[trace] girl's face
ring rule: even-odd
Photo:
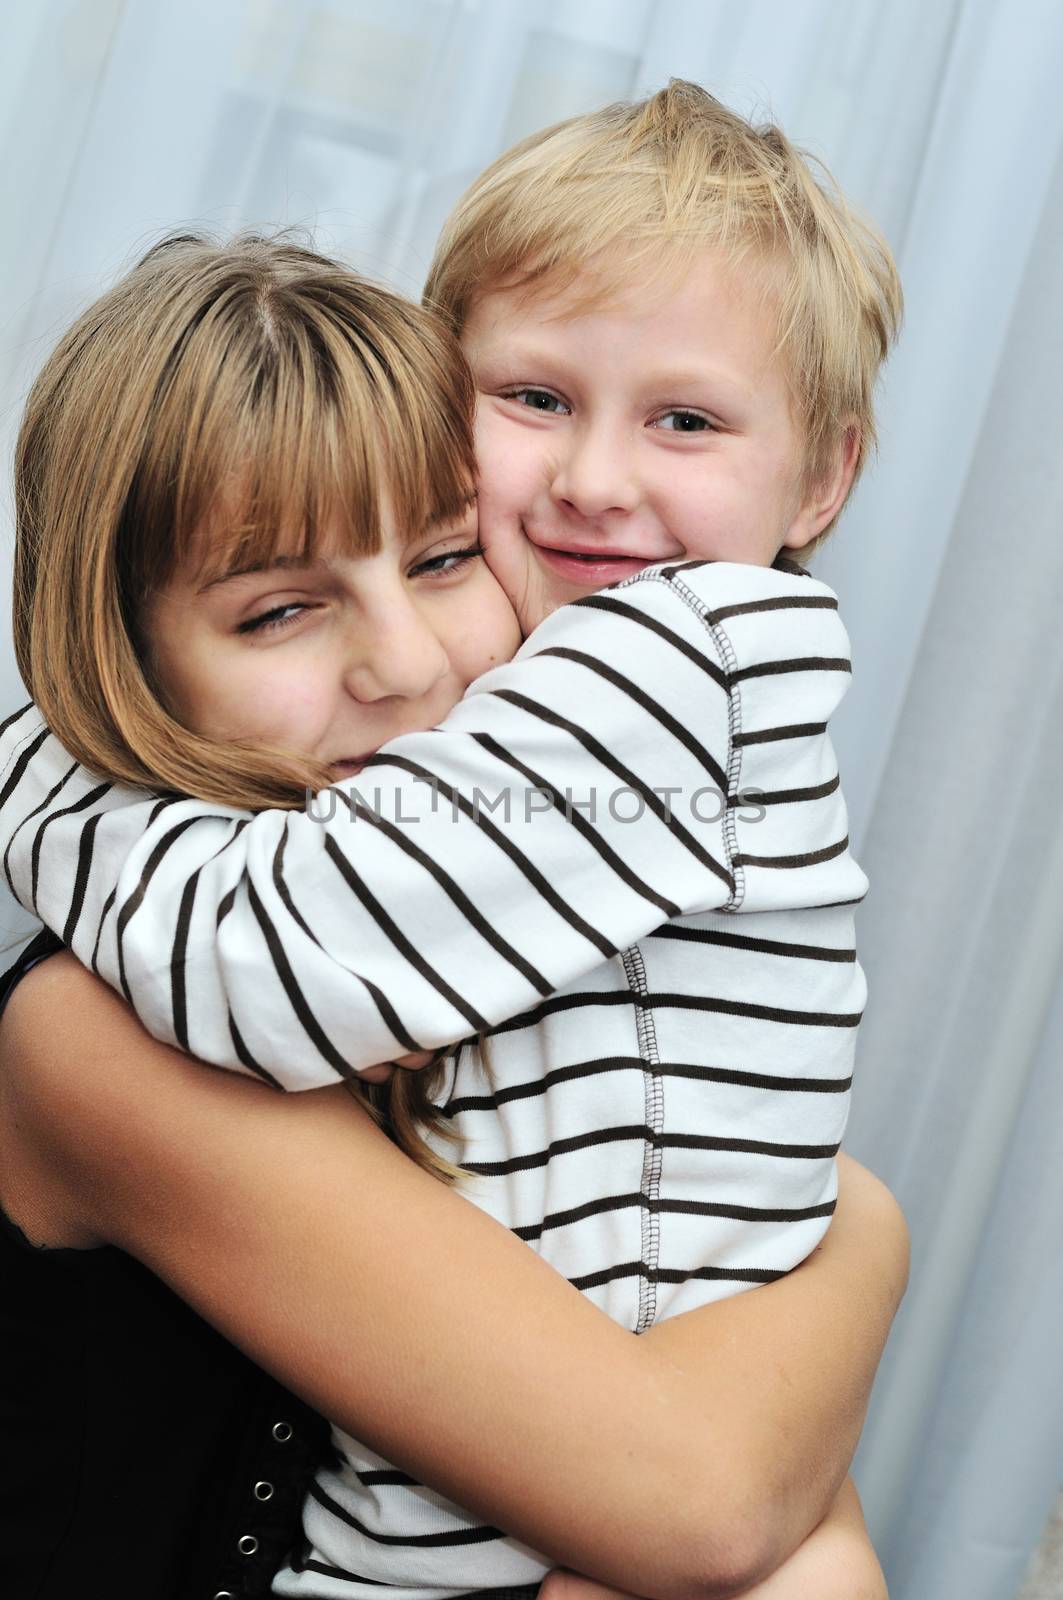
[[[147,603],[142,623],[154,670],[173,713],[193,732],[226,741],[249,740],[258,746],[277,747],[324,763],[338,780],[357,771],[366,758],[393,737],[437,725],[479,674],[512,656],[521,640],[513,608],[482,558],[474,506],[462,522],[435,526],[411,539],[402,539],[386,516],[384,546],[376,556],[354,557],[328,554],[343,547],[337,536],[325,540],[322,554],[308,563],[281,556],[266,569],[230,572],[206,584],[198,573],[181,572]]]

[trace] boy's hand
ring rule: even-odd
[[[436,1051],[421,1051],[407,1054],[388,1062],[380,1063],[359,1072],[356,1076],[363,1081],[375,1084],[380,1084],[389,1081],[396,1067],[405,1070],[420,1070],[435,1063],[444,1052]]]
[[[855,1485],[847,1478],[826,1518],[782,1566],[751,1589],[730,1592],[736,1600],[889,1600],[883,1572],[868,1535]],[[634,1596],[600,1584],[563,1568],[549,1572],[540,1589],[538,1600],[638,1600]]]
[[[615,1589],[603,1585],[562,1568],[557,1568],[549,1572],[540,1587],[537,1600],[637,1600],[637,1598]]]

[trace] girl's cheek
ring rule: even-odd
[[[332,674],[301,673],[289,678],[282,675],[273,685],[272,698],[277,716],[293,729],[312,733],[319,722],[323,722],[335,705],[337,696],[343,686],[344,676],[341,666],[337,664]]]
[[[461,595],[460,605],[452,610],[438,635],[448,657],[452,671],[464,689],[476,678],[493,666],[511,659],[519,646],[521,639],[517,616],[502,586],[484,563],[478,570],[474,581],[455,593]]]
[[[312,673],[279,660],[241,663],[241,670],[233,674],[226,699],[229,725],[242,727],[244,737],[280,740],[309,750],[316,738],[316,723],[322,716],[325,703],[325,685]]]

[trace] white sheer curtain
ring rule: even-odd
[[[1063,1207],[1063,834],[1057,821],[1063,784],[1063,466],[1063,299],[1063,6],[1048,0],[666,0],[409,0],[394,6],[339,0],[41,0],[6,16],[0,118],[7,159],[1,172],[0,424],[9,443],[27,379],[68,317],[150,240],[169,227],[301,224],[360,267],[416,293],[439,223],[467,180],[512,139],[554,119],[688,75],[744,110],[767,110],[824,158],[895,244],[906,286],[909,318],[882,400],[882,457],[816,569],[838,588],[854,644],[855,680],[837,734],[858,852],[873,881],[859,930],[871,986],[849,1147],[884,1175],[906,1206],[914,1235],[913,1282],[879,1385],[857,1467],[895,1600],[1012,1600],[1063,1480],[1063,1267],[1057,1236]],[[11,708],[22,692],[5,648],[0,685]]]

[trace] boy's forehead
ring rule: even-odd
[[[652,253],[626,253],[614,247],[582,262],[564,262],[541,269],[534,268],[480,286],[470,300],[465,326],[475,320],[481,325],[565,321],[593,313],[608,315],[652,312],[666,307],[691,286],[714,287],[720,295],[755,304],[756,314],[766,322],[777,320],[779,277],[776,264],[765,251],[747,251],[737,259],[713,244],[665,244]]]
[[[613,252],[607,257],[579,263],[563,263],[540,270],[535,269],[481,285],[470,300],[469,317],[489,310],[492,320],[566,320],[591,312],[621,311],[634,297],[646,304],[666,299],[670,283],[683,274],[678,263],[662,261],[654,269],[634,270]]]
[[[589,385],[606,385],[612,397],[626,396],[630,404],[663,403],[706,409],[742,428],[757,418],[808,436],[794,367],[794,348],[785,335],[785,278],[778,262],[766,257],[735,263],[713,247],[703,247],[667,261],[646,275],[625,273],[616,263],[559,279],[550,275],[482,290],[472,303],[461,338],[479,386],[530,381],[582,393]]]
[[[730,368],[734,379],[759,380],[771,369],[787,368],[781,357],[778,278],[771,270],[759,271],[753,263],[736,265],[719,250],[703,246],[696,250],[678,251],[644,271],[629,272],[615,255],[564,274],[546,273],[531,279],[505,281],[480,291],[471,303],[462,338],[475,369],[486,355],[498,366],[568,347],[575,358],[575,346],[609,352],[610,359],[639,358],[639,365],[660,369],[662,378],[684,370],[696,375],[707,359],[718,373]],[[574,345],[564,345],[571,333]]]

